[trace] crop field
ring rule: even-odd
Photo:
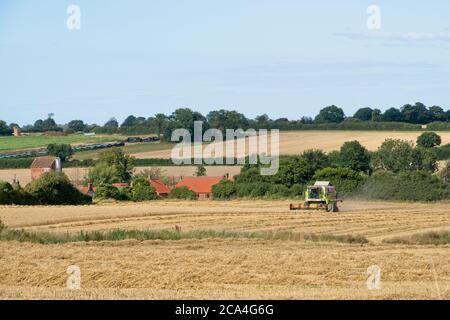
[[[50,144],[54,143],[73,144],[100,143],[105,142],[110,142],[118,140],[123,139],[123,137],[116,135],[105,135],[91,136],[77,135],[73,135],[61,136],[23,136],[19,137],[7,136],[0,136],[0,151],[12,151],[16,150],[37,148],[42,147],[46,147]]]
[[[414,132],[394,131],[282,131],[279,138],[280,142],[279,150],[281,155],[288,155],[299,154],[308,149],[320,149],[327,152],[339,150],[343,143],[348,141],[357,140],[369,150],[374,151],[388,138],[407,140],[415,143],[417,138],[423,131]],[[141,152],[130,153],[137,158],[171,158],[171,148],[164,148],[164,149]],[[450,132],[436,132],[442,137],[442,144],[450,143]],[[235,152],[240,151],[239,147],[235,144]],[[248,145],[245,150],[241,150],[248,155]],[[270,146],[270,139],[268,139],[269,144]]]
[[[426,232],[450,230],[450,203],[425,204],[346,201],[342,204],[340,213],[310,212],[289,212],[288,207],[289,201],[157,201],[139,204],[123,203],[105,203],[93,206],[69,207],[0,207],[0,218],[10,228],[27,232],[59,234],[76,234],[80,232],[107,232],[113,230],[173,230],[178,225],[180,238],[146,240],[134,238],[114,241],[85,241],[54,244],[43,244],[34,242],[0,241],[0,298],[74,298],[203,299],[438,299],[450,299],[450,244],[436,245],[389,243],[390,239]],[[81,290],[66,290],[67,267],[71,265],[78,265],[81,270]],[[373,265],[381,267],[381,289],[369,290],[367,286],[367,268]],[[367,243],[356,243],[339,240],[345,235],[364,237]],[[204,236],[196,238],[186,236],[202,230]],[[235,232],[236,236],[224,237],[225,232]],[[302,238],[294,235],[309,235]]]

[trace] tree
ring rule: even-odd
[[[343,110],[334,105],[321,109],[318,115],[316,116],[315,121],[317,123],[338,123],[342,122],[345,118],[345,115]]]
[[[419,147],[428,148],[432,148],[436,146],[439,146],[442,142],[441,137],[437,134],[434,132],[423,132],[417,139],[417,144]]]
[[[314,180],[325,181],[330,181],[337,189],[341,193],[350,193],[356,190],[364,180],[364,177],[359,173],[352,170],[348,168],[333,168],[329,167],[317,171],[314,176]]]
[[[74,152],[70,144],[49,144],[47,148],[48,154],[60,158],[62,162],[64,162],[70,158],[74,153]]]
[[[363,121],[368,121],[372,120],[372,114],[373,110],[370,108],[360,108],[354,115],[353,117],[357,119],[359,119]]]
[[[126,194],[121,192],[118,188],[109,184],[102,184],[97,187],[95,194],[95,198],[102,199],[127,200],[128,200]]]
[[[382,116],[381,117],[382,121],[389,122],[402,122],[404,121],[404,117],[401,111],[395,108],[391,108],[387,110],[386,110]]]
[[[43,174],[40,178],[34,180],[25,187],[25,191],[29,193],[39,204],[46,205],[72,205],[87,204],[91,202],[91,198],[83,194],[74,187],[66,175],[60,172],[48,172]]]
[[[222,181],[212,187],[212,191],[214,199],[229,199],[235,196],[236,194],[236,187],[235,182],[228,180],[222,180]]]
[[[130,115],[125,119],[121,125],[121,127],[131,127],[136,125],[137,123],[137,119],[134,115]]]
[[[371,120],[375,122],[377,122],[381,120],[381,110],[379,109],[374,109],[372,112]]]
[[[433,152],[430,151],[423,148],[414,148],[411,142],[394,139],[386,139],[383,143],[373,155],[373,165],[375,169],[382,169],[397,173],[404,171],[421,170],[434,171],[436,167],[436,157]]]
[[[132,202],[133,201],[138,202],[157,199],[157,194],[155,188],[150,184],[148,180],[144,178],[138,177],[133,182],[133,183],[130,194]]]
[[[229,129],[233,129],[235,130],[239,128],[246,130],[249,126],[249,122],[247,118],[242,114],[236,111],[230,111],[222,109],[217,111],[211,111],[206,117],[210,127],[221,130]]]
[[[431,113],[432,117],[432,121],[447,121],[447,117],[445,112],[442,107],[437,106],[433,106],[429,108],[429,112]]]
[[[97,162],[93,168],[89,170],[88,177],[88,181],[93,184],[97,186],[104,185],[108,185],[120,182],[120,176],[116,167],[110,165],[105,162]]]
[[[309,182],[312,178],[317,170],[321,169],[329,165],[328,157],[321,151],[315,150],[309,150],[298,156],[291,156],[280,159],[280,167],[278,173],[272,177],[274,183],[282,184],[288,187],[290,187],[296,184],[303,184]],[[251,183],[256,181],[247,181]]]
[[[432,113],[427,109],[425,105],[419,102],[418,102],[413,105],[408,104],[403,106],[401,110],[402,113],[406,122],[416,124],[425,124],[429,123],[432,119]]]
[[[5,121],[1,120],[0,121],[0,135],[11,135],[13,131],[7,124]]]
[[[101,153],[94,167],[89,174],[89,180],[92,182],[97,184],[102,183],[111,183],[120,182],[127,183],[131,181],[132,174],[134,167],[134,162],[133,158],[127,155],[119,148],[112,148]]]
[[[156,132],[159,138],[161,139],[161,135],[163,134],[165,129],[167,125],[167,120],[168,122],[167,116],[161,113],[157,113],[159,114],[156,114],[154,120],[156,128]]]
[[[177,199],[196,200],[197,198],[196,193],[184,186],[180,187],[176,187],[172,189],[170,195],[169,193],[169,198],[173,199]]]
[[[104,125],[104,127],[109,128],[117,128],[119,127],[119,123],[118,122],[115,118],[112,118],[108,120]]]
[[[60,131],[63,130],[59,127],[57,125],[54,119],[49,117],[50,118],[48,118],[42,122],[42,131]]]
[[[355,140],[356,141],[345,142],[340,149],[339,158],[340,165],[343,167],[348,168],[357,172],[361,172],[370,173],[371,169],[370,164],[370,155],[367,149],[362,146],[359,142]]]
[[[83,131],[84,131],[86,127],[85,123],[81,120],[73,120],[69,122],[67,126],[68,126],[68,128],[76,132]]]
[[[199,177],[201,176],[205,176],[206,174],[206,168],[202,165],[201,165],[197,166],[197,167],[195,175]]]

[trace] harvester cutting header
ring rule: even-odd
[[[344,201],[338,198],[337,192],[335,187],[328,181],[316,181],[313,186],[308,186],[305,192],[305,201],[301,204],[290,204],[290,210],[325,210],[328,212],[338,212],[339,210],[337,203]]]

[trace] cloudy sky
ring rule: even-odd
[[[332,104],[340,105],[348,115],[361,107],[376,107],[384,109],[418,101],[450,109],[450,3],[444,0],[424,1],[379,1],[223,0],[41,0],[0,0],[0,119],[25,125],[54,112],[57,122],[61,123],[77,118],[101,124],[114,115],[120,120],[130,114],[148,117],[158,112],[169,113],[180,107],[188,107],[206,113],[212,109],[224,108],[238,110],[251,117],[264,113],[274,118],[285,117],[293,119],[316,114],[320,108]],[[74,4],[81,9],[81,30],[67,29],[68,6]],[[380,30],[372,30],[367,27],[369,5],[377,5],[381,10]]]

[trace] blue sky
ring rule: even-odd
[[[178,107],[188,107],[206,114],[209,110],[221,108],[237,110],[251,117],[264,113],[274,118],[283,117],[297,119],[304,115],[314,116],[323,106],[336,104],[350,114],[360,107],[377,107],[383,109],[420,101],[450,109],[450,2],[442,0],[436,0],[431,4],[424,1],[358,1],[230,0],[224,1],[208,0],[70,0],[0,0],[0,119],[25,125],[54,112],[59,124],[77,118],[101,124],[113,116],[122,121],[129,113],[147,117],[159,112],[170,113]],[[66,28],[67,8],[72,3],[81,8],[81,30],[71,31]],[[381,30],[368,30],[366,9],[371,3],[381,7]]]

